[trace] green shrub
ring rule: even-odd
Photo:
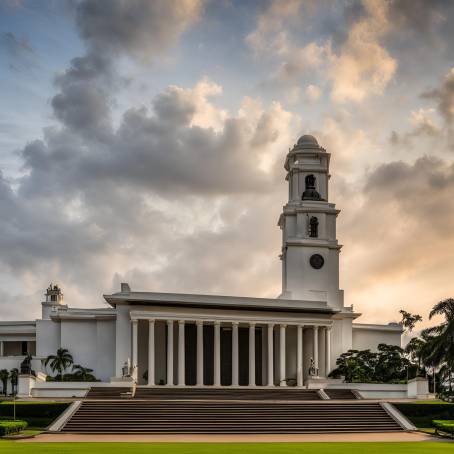
[[[68,407],[69,403],[67,402],[16,402],[16,417],[27,422],[29,426],[40,428],[46,427],[53,421]],[[0,403],[0,419],[11,419],[14,414],[14,406],[13,402],[7,402],[5,401]]]
[[[14,421],[8,420],[4,420],[6,421],[0,421],[0,436],[17,433],[25,429],[28,425],[26,421],[18,420]]]
[[[432,423],[436,430],[436,433],[441,432],[448,434],[453,438],[454,438],[454,420],[433,420]]]
[[[454,404],[440,403],[393,403],[394,406],[402,413],[417,427],[422,428],[432,427],[432,420],[454,420]]]

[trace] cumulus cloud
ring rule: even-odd
[[[389,54],[382,41],[391,29],[391,23],[389,17],[389,3],[378,0],[363,0],[360,5],[345,6],[345,22],[344,27],[348,27],[348,32],[330,36],[322,40],[314,40],[301,44],[300,29],[290,26],[297,21],[305,25],[305,17],[310,9],[311,15],[325,11],[326,5],[315,7],[310,3],[304,5],[300,2],[271,2],[267,9],[258,15],[256,29],[246,37],[246,41],[256,54],[273,58],[279,62],[277,69],[271,78],[271,83],[282,85],[293,84],[314,73],[321,79],[331,83],[331,98],[337,103],[351,102],[360,103],[370,96],[381,95],[394,76],[397,66],[397,60]],[[333,50],[332,40],[337,41]],[[344,35],[344,40],[337,42]]]
[[[454,240],[451,234],[454,224],[454,202],[452,195],[454,188],[454,166],[452,162],[427,156],[410,163],[398,161],[380,165],[368,174],[363,187],[355,193],[350,193],[346,200],[355,210],[344,210],[340,222],[340,235],[344,237],[348,246],[344,252],[344,278],[351,291],[351,301],[362,311],[366,306],[369,318],[378,318],[385,304],[389,310],[403,307],[412,308],[424,313],[439,299],[449,296],[454,290],[450,276],[454,257],[450,251],[454,250]]]
[[[11,214],[0,221],[2,254],[1,263],[11,273],[22,277],[32,272],[43,287],[46,279],[58,277],[65,283],[66,294],[76,302],[110,288],[121,277],[130,278],[138,288],[236,293],[253,293],[270,296],[278,292],[278,281],[270,277],[280,264],[271,254],[264,260],[270,246],[278,241],[279,235],[275,225],[284,190],[282,167],[284,150],[295,135],[294,116],[275,103],[265,108],[260,102],[246,99],[237,115],[232,115],[212,104],[211,98],[221,91],[220,86],[204,78],[191,89],[172,85],[155,97],[150,108],[140,107],[127,109],[116,129],[111,126],[101,143],[97,137],[79,133],[75,128],[57,127],[46,129],[43,139],[29,143],[21,152],[25,173],[15,192],[4,179],[0,196],[0,209]],[[248,258],[233,266],[237,254],[232,251],[251,248]],[[270,278],[269,285],[252,288],[250,282],[258,282],[265,274]],[[215,278],[224,269],[232,269],[220,279]],[[197,266],[186,266],[193,259]],[[282,191],[275,190],[279,180]],[[271,202],[275,210],[267,210]]]
[[[422,96],[423,98],[434,99],[437,103],[437,107],[440,114],[445,122],[446,126],[451,129],[454,128],[454,68],[452,68],[445,77],[440,87],[426,92]]]
[[[399,146],[408,147],[413,146],[414,139],[419,139],[430,138],[434,139],[441,138],[443,133],[442,128],[437,123],[435,116],[435,108],[421,108],[410,113],[410,122],[411,128],[408,132],[402,133],[393,130],[390,136],[390,143],[394,146]]]
[[[410,121],[411,129],[405,133],[393,131],[390,137],[390,141],[393,145],[400,146],[411,146],[415,144],[414,139],[426,138],[437,139],[439,146],[443,149],[447,144],[448,148],[454,149],[454,68],[448,72],[440,83],[439,87],[427,90],[421,94],[421,98],[432,103],[435,107],[421,108],[411,112]]]
[[[136,58],[148,60],[164,52],[176,43],[181,33],[199,17],[203,7],[203,0],[180,0],[176,1],[162,0],[155,0],[151,2],[142,0],[103,0],[99,1],[83,0],[77,7],[77,23],[80,35],[93,51],[99,54],[109,53],[119,55],[125,54]]]
[[[290,45],[288,35],[284,28],[284,26],[287,20],[297,17],[301,8],[301,4],[300,0],[289,0],[284,2],[277,0],[272,0],[269,5],[260,12],[257,18],[257,25],[255,30],[246,36],[246,41],[256,54],[288,54]]]
[[[132,0],[127,2],[122,0],[104,1],[82,0],[76,7],[76,21],[79,33],[87,48],[87,54],[73,59],[69,68],[57,77],[55,82],[60,91],[52,98],[52,105],[55,115],[66,127],[79,133],[94,136],[103,141],[108,133],[112,100],[111,92],[115,91],[122,82],[121,78],[116,73],[113,59],[123,56],[140,61],[151,62],[157,56],[162,54],[174,45],[181,33],[199,17],[203,6],[203,0],[159,1]]]
[[[332,97],[335,102],[343,102],[347,101],[360,102],[371,95],[381,94],[394,75],[398,63],[387,51],[379,41],[387,33],[390,27],[388,16],[388,3],[377,0],[365,0],[363,4],[365,11],[365,15],[351,26],[346,42],[342,47],[339,55],[335,57],[331,70],[330,77],[333,83]]]

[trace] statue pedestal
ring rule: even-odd
[[[134,381],[133,377],[111,377],[110,379],[110,383],[114,384],[117,386],[133,386],[131,385],[135,382]]]
[[[329,387],[329,385],[338,385],[343,383],[343,379],[338,379],[328,378],[316,376],[311,376],[306,380],[305,384],[307,389],[323,389],[327,387]]]
[[[36,377],[30,374],[19,374],[18,379],[18,392],[17,396],[20,397],[30,397],[31,395],[31,390],[35,387],[36,381]]]
[[[408,381],[407,388],[407,394],[409,398],[424,399],[434,399],[435,397],[434,395],[429,393],[429,389],[428,380],[423,377],[417,377]]]

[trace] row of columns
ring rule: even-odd
[[[179,320],[178,325],[178,385],[185,386],[185,321]],[[286,324],[279,324],[279,386],[286,386]],[[203,321],[196,321],[197,329],[197,348],[196,385],[203,386],[204,366],[203,349]],[[149,319],[148,379],[148,385],[154,385],[155,369],[155,319]],[[173,371],[174,339],[173,320],[167,320],[167,385],[173,385],[174,369]],[[214,321],[214,386],[221,386],[220,342],[221,338],[220,331],[221,325],[219,321]],[[238,386],[239,374],[238,334],[239,322],[232,321],[232,386]],[[268,331],[268,355],[267,386],[274,386],[274,324],[269,323],[267,327]],[[255,323],[249,323],[249,386],[255,386],[256,381],[255,372]],[[297,327],[297,386],[303,386],[303,333],[304,325],[300,324]],[[132,324],[132,356],[133,376],[137,381],[138,357],[138,319],[133,319]],[[331,327],[325,326],[325,370],[327,376],[330,370],[331,356]],[[312,326],[313,332],[313,361],[317,372],[319,363],[318,326]]]

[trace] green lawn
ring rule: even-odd
[[[253,443],[231,443],[227,444],[195,443],[24,443],[8,441],[0,441],[0,453],[5,454],[19,454],[26,453],[41,454],[54,453],[63,454],[67,453],[100,454],[106,453],[111,454],[197,454],[293,454],[299,453],[310,454],[423,454],[454,453],[454,444],[447,442],[366,443]]]

